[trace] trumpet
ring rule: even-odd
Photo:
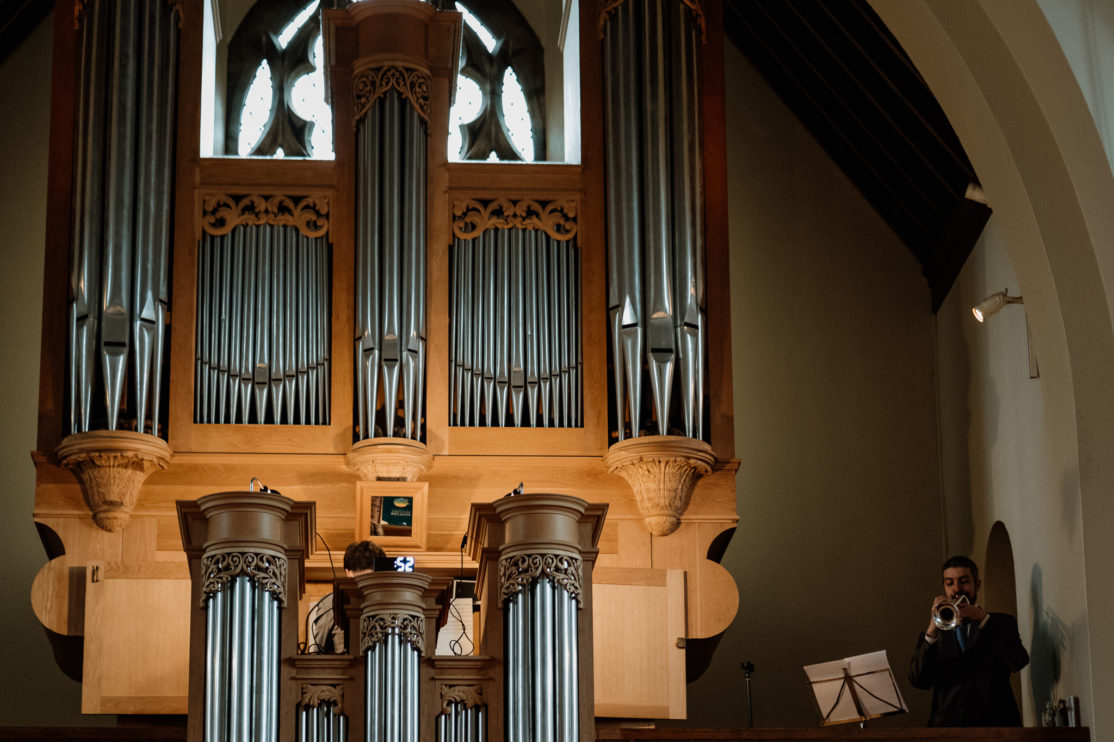
[[[952,630],[958,627],[962,620],[958,609],[961,604],[970,602],[965,594],[961,594],[951,602],[942,602],[936,605],[932,612],[932,619],[934,624],[941,630]]]

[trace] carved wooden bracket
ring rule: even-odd
[[[303,683],[300,703],[303,708],[316,708],[323,704],[330,703],[334,705],[334,714],[343,714],[342,700],[344,696],[342,687],[321,684]]]
[[[678,436],[643,436],[622,441],[611,446],[603,459],[608,470],[623,477],[633,490],[646,527],[653,535],[662,536],[670,534],[679,527],[681,517],[687,508],[694,488],[700,477],[710,472],[716,459],[709,445],[699,440]]]
[[[417,477],[429,470],[432,465],[433,457],[424,444],[411,439],[382,437],[360,441],[353,445],[346,458],[347,467],[358,473],[364,481],[416,481]]]
[[[55,450],[61,465],[73,472],[79,481],[84,497],[96,524],[105,531],[116,532],[124,528],[136,503],[140,488],[149,474],[156,469],[167,469],[172,452],[166,442],[152,435],[128,431],[91,431],[67,436]]]

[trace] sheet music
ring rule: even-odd
[[[908,710],[903,698],[893,679],[886,651],[882,650],[848,658],[805,666],[804,670],[809,680],[825,723],[846,722]],[[845,681],[856,685],[854,696],[845,685]],[[862,715],[855,703],[856,695],[862,710]]]
[[[860,688],[858,695],[865,716],[872,716],[908,710],[900,691],[893,680],[886,651],[882,650],[846,659],[850,673]]]
[[[829,723],[856,720],[860,717],[851,694],[844,689],[844,670],[849,668],[848,660],[844,659],[805,666],[804,669],[811,685],[824,721]]]

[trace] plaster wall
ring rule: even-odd
[[[1021,676],[1021,699],[1027,724],[1035,725],[1047,701],[1074,695],[1088,698],[1091,686],[1078,481],[1073,470],[1064,471],[1054,456],[1056,433],[1046,412],[1044,382],[1039,376],[1042,349],[1029,341],[1026,306],[1010,305],[981,325],[975,321],[969,309],[991,293],[1007,288],[1014,297],[1020,293],[997,217],[993,217],[937,316],[937,357],[946,532],[950,552],[969,554],[984,567],[988,564],[988,539],[996,522],[1006,527],[1013,550],[1014,575],[995,575],[985,571],[980,603],[987,604],[995,594],[1016,594],[1019,629],[1032,660]]]
[[[721,640],[711,669],[689,687],[689,726],[745,726],[748,721],[741,660],[755,663],[752,690],[755,726],[812,727],[821,719],[801,666],[886,649],[911,713],[871,725],[923,725],[928,714],[928,694],[909,687],[904,672],[937,585],[942,543],[933,370],[933,327],[929,291],[916,260],[732,44],[726,45],[726,69],[733,352],[739,526],[722,561],[738,581],[741,596],[738,616]]]

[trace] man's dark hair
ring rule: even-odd
[[[355,572],[373,570],[375,565],[374,559],[387,556],[383,549],[373,541],[365,540],[350,544],[346,549],[343,560],[344,570]]]
[[[968,557],[961,555],[955,555],[946,560],[941,568],[941,572],[951,568],[965,568],[969,570],[973,579],[979,581],[979,573],[977,564]]]

